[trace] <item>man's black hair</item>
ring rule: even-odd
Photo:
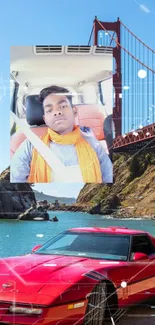
[[[48,95],[53,94],[62,94],[62,95],[64,94],[68,99],[72,107],[72,96],[69,91],[68,89],[61,87],[53,85],[48,87],[47,87],[41,90],[40,94],[39,95],[39,101],[42,105],[44,100]]]

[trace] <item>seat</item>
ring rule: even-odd
[[[93,104],[79,104],[81,105],[76,105],[78,114],[75,123],[80,126],[85,127],[90,127],[98,140],[102,142],[108,154],[108,147],[107,147],[103,131],[104,119],[103,115],[100,111],[100,106]],[[40,104],[38,99],[38,95],[28,95],[25,102],[26,110],[26,120],[30,127],[33,132],[39,137],[45,134],[47,130],[47,127],[44,122],[41,104]],[[26,138],[21,129],[17,130],[12,136],[10,140],[10,155],[12,159],[12,157],[20,145]]]
[[[105,137],[104,136],[103,128],[104,122],[104,118],[103,114],[99,111],[99,105],[93,104],[78,104],[80,105],[76,105],[78,114],[76,121],[76,125],[77,124],[84,127],[90,127],[92,130],[94,134],[99,141],[104,140]]]

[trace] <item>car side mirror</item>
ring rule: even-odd
[[[132,255],[132,259],[133,261],[148,260],[149,259],[147,254],[142,253],[138,252],[137,252]]]
[[[37,245],[33,247],[32,252],[32,253],[38,250],[38,249],[42,247],[42,245]]]

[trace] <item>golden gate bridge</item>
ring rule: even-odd
[[[113,114],[113,120],[115,132],[113,143],[113,152],[133,152],[142,149],[146,151],[154,151],[155,147],[155,64],[155,51],[148,46],[123,24],[123,22],[118,18],[116,22],[100,22],[96,16],[94,22],[89,41],[89,46],[93,37],[93,45],[98,46],[104,46],[107,50],[112,47],[113,55],[113,91],[114,95]]]

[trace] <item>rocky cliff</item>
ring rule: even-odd
[[[80,193],[75,204],[68,208],[67,210],[88,212],[92,214],[109,214],[115,217],[119,216],[122,217],[141,217],[139,216],[155,218],[155,154],[148,153],[150,154],[141,154],[132,156],[128,155],[120,155],[118,154],[113,156],[114,160],[114,184],[110,185],[104,185],[86,184]]]
[[[114,184],[109,185],[95,184],[86,184],[78,196],[76,203],[69,206],[64,205],[60,205],[59,208],[51,204],[50,210],[79,211],[87,212],[93,214],[107,214],[116,217],[144,217],[155,218],[155,154],[148,153],[150,154],[141,154],[132,156],[128,155],[114,155]],[[36,199],[32,189],[29,184],[10,184],[9,179],[9,168],[0,175],[0,218],[16,218],[32,206],[36,207]]]
[[[10,171],[8,167],[0,176],[0,219],[15,219],[22,213],[28,209],[33,205],[35,208],[36,204],[36,201],[34,193],[29,184],[11,184],[10,181]]]

